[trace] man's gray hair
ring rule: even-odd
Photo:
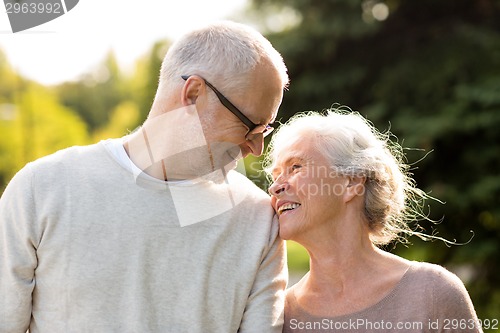
[[[216,85],[221,91],[238,93],[237,89],[243,90],[248,88],[248,78],[253,68],[264,60],[268,60],[279,73],[284,89],[288,83],[287,69],[279,52],[275,50],[269,41],[256,30],[245,25],[229,21],[221,21],[188,33],[173,44],[168,51],[163,61],[160,74],[159,94],[182,83],[181,75],[199,75]]]

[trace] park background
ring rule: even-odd
[[[405,258],[441,264],[457,274],[466,285],[481,320],[500,319],[500,141],[500,0],[418,0],[247,0],[237,11],[223,16],[254,26],[266,35],[282,54],[289,69],[291,84],[286,94],[277,120],[284,122],[295,113],[307,110],[323,110],[336,105],[346,105],[370,119],[379,130],[392,132],[395,140],[405,147],[406,157],[419,187],[440,200],[428,202],[427,212],[437,223],[423,221],[419,224],[423,231],[464,245],[449,245],[441,241],[425,242],[416,237],[408,238],[408,244],[390,244],[386,249]],[[157,39],[126,70],[117,59],[117,49],[110,48],[106,55],[83,73],[65,82],[44,83],[23,74],[15,58],[7,56],[11,44],[1,42],[7,35],[0,35],[0,194],[15,173],[28,162],[68,146],[89,144],[111,137],[119,137],[138,127],[147,114],[155,93],[161,60],[173,38]],[[300,277],[308,268],[308,255],[298,244],[288,242],[289,267],[293,277]],[[265,190],[269,184],[258,166],[261,159],[249,157],[245,160],[247,175]],[[34,47],[25,57],[39,66],[43,66]],[[183,26],[184,30],[191,27],[186,10]],[[214,6],[223,6],[223,1],[216,1]],[[153,29],[162,30],[159,21]],[[76,59],[71,66],[79,68]]]

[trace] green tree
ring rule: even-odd
[[[88,125],[91,131],[103,126],[108,122],[112,110],[125,99],[128,98],[127,94],[126,79],[119,68],[116,58],[113,52],[109,52],[103,62],[94,68],[94,70],[84,75],[79,81],[69,82],[59,85],[56,89],[58,97],[62,104],[76,111],[80,116]]]
[[[149,112],[157,90],[159,79],[159,74],[162,61],[171,43],[167,41],[157,41],[147,53],[136,62],[135,71],[130,82],[130,86],[132,95],[139,107],[140,113],[139,121],[143,121],[145,119]],[[136,125],[140,125],[138,122]]]
[[[30,83],[26,90],[17,92],[17,99],[10,104],[4,104],[4,109],[8,105],[9,118],[0,119],[0,189],[3,190],[7,183],[15,173],[27,163],[36,159],[72,145],[80,145],[89,143],[86,124],[71,110],[59,104],[55,94],[36,84]]]
[[[110,138],[116,138],[121,137],[129,133],[134,130],[139,120],[139,111],[138,107],[136,103],[129,101],[127,101],[120,104],[113,110],[109,121],[106,126],[102,128],[95,131],[93,136],[94,138],[94,142]]]
[[[18,75],[12,70],[5,54],[0,49],[0,76],[1,80],[0,81],[0,103],[3,103],[7,101],[12,100],[15,89],[19,83],[20,79]]]

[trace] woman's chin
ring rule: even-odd
[[[279,237],[284,240],[292,240],[293,234],[290,229],[289,231],[288,229],[290,228],[285,227],[281,224],[280,223],[279,232]]]

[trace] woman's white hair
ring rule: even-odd
[[[278,155],[287,149],[291,142],[296,142],[297,138],[311,138],[315,147],[330,163],[338,175],[365,177],[364,206],[364,213],[370,232],[370,238],[373,244],[378,245],[387,244],[394,240],[404,240],[403,235],[416,235],[424,239],[437,238],[414,231],[408,226],[408,222],[428,218],[422,211],[423,202],[426,198],[430,198],[426,193],[416,187],[415,182],[408,172],[409,166],[403,161],[404,157],[402,147],[397,143],[390,140],[391,134],[379,132],[371,123],[358,113],[345,108],[329,109],[323,114],[312,112],[301,113],[291,118],[286,124],[282,125],[274,135],[268,149],[266,164],[266,169],[271,170],[272,166]]]
[[[248,80],[251,70],[265,59],[271,63],[279,73],[284,89],[288,83],[287,69],[281,56],[274,48],[269,41],[256,30],[245,25],[229,21],[221,21],[205,27],[189,32],[174,43],[169,49],[162,63],[158,93],[166,92],[173,87],[182,84],[181,75],[199,75],[212,83],[220,90],[237,94],[248,88]]]

